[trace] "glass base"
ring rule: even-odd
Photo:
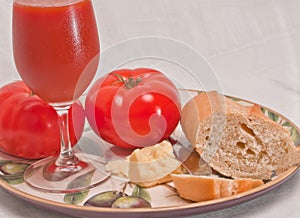
[[[43,192],[54,193],[67,193],[78,192],[90,189],[97,186],[106,181],[110,176],[110,174],[106,172],[104,168],[105,162],[98,156],[87,154],[75,153],[76,157],[80,160],[77,163],[67,167],[57,166],[55,163],[58,157],[49,157],[38,161],[33,163],[32,165],[28,167],[24,174],[24,181],[31,187],[38,190]]]

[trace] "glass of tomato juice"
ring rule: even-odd
[[[58,157],[51,157],[34,162],[26,171],[24,175],[24,181],[32,187],[45,192],[66,193],[88,189],[97,185],[108,177],[100,170],[102,162],[98,157],[86,154],[73,152],[69,137],[68,116],[70,106],[80,97],[90,84],[96,72],[99,63],[100,51],[100,45],[96,20],[93,8],[92,0],[14,0],[13,9],[13,40],[14,58],[17,69],[24,82],[31,88],[34,93],[54,107],[58,113],[61,139],[61,150]]]

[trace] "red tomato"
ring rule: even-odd
[[[176,127],[180,118],[180,99],[178,91],[172,82],[163,74],[156,70],[145,68],[133,69],[135,70],[123,69],[114,71],[99,79],[95,83],[89,91],[85,102],[86,116],[93,130],[106,141],[114,145],[127,148],[132,148],[149,146],[159,142],[169,137]]]
[[[0,88],[0,149],[9,154],[19,157],[30,159],[36,159],[45,157],[59,153],[60,147],[60,136],[58,124],[58,117],[54,109],[36,95],[33,94],[23,81],[15,81]],[[85,120],[84,110],[82,106],[78,101],[72,105],[69,118],[70,132],[70,137],[72,145],[75,145],[81,136],[84,126],[84,118]]]

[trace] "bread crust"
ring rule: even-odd
[[[234,178],[240,178],[271,179],[274,172],[280,173],[295,165],[298,165],[300,161],[300,154],[291,139],[289,131],[276,123],[264,115],[258,105],[250,106],[244,106],[213,91],[211,92],[203,92],[193,98],[183,107],[181,115],[181,126],[187,138],[201,156],[213,169],[226,176]]]
[[[215,177],[199,176],[184,174],[171,174],[172,179],[179,195],[183,198],[189,200],[197,202],[212,200],[225,197],[229,197],[236,194],[244,192],[264,184],[262,180],[250,179],[231,179],[219,178]]]

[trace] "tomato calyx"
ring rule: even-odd
[[[133,78],[130,76],[126,78],[125,78],[119,74],[114,74],[118,79],[118,81],[116,82],[124,84],[125,88],[128,90],[133,88],[137,86],[142,82],[142,78],[141,77]]]
[[[36,94],[31,90],[30,89],[29,96],[35,96]]]

